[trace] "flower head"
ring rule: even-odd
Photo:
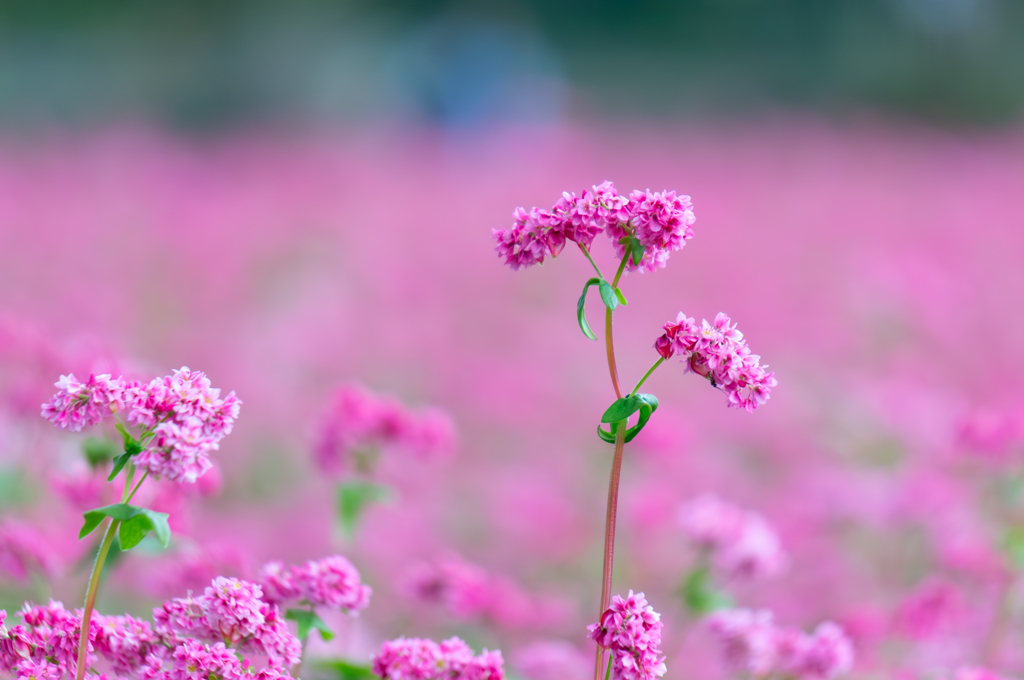
[[[121,404],[123,381],[111,379],[109,374],[91,374],[86,382],[79,382],[73,374],[61,375],[59,380],[54,384],[59,390],[48,402],[42,405],[42,415],[59,428],[77,432],[84,428],[99,424],[102,420],[116,412]]]
[[[453,637],[438,644],[429,639],[401,638],[383,643],[381,650],[373,659],[372,672],[384,680],[504,680],[503,660],[500,651],[484,652],[474,657],[472,650],[459,638]]]
[[[628,680],[649,680],[664,675],[666,668],[660,648],[662,623],[659,615],[647,602],[643,593],[634,594],[631,589],[626,597],[614,596],[610,607],[603,613],[599,622],[589,626],[589,638],[595,640],[599,646],[612,651],[612,678]]]
[[[766,402],[770,395],[770,390],[778,384],[774,374],[766,371],[767,365],[761,366],[759,356],[751,353],[742,334],[725,313],[719,313],[712,324],[706,320],[699,327],[681,311],[676,321],[665,324],[662,335],[657,338],[654,344],[655,349],[665,360],[678,355],[689,370],[706,378],[716,387],[725,392],[729,398],[728,405],[752,411]]]

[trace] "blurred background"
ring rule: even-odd
[[[986,666],[1003,675],[1024,675],[1020,572],[1024,562],[1024,362],[1024,202],[1024,4],[1007,0],[740,0],[488,2],[13,2],[0,3],[0,607],[13,613],[24,600],[80,602],[94,544],[76,539],[82,511],[106,473],[86,463],[86,437],[58,432],[38,415],[59,374],[105,372],[146,380],[187,364],[244,401],[239,422],[216,456],[217,478],[193,493],[154,484],[148,501],[172,514],[172,548],[145,542],[113,562],[98,608],[143,616],[166,598],[200,590],[218,573],[254,579],[266,560],[302,561],[340,552],[350,558],[376,592],[360,618],[328,617],[342,635],[309,651],[314,657],[365,663],[385,638],[461,635],[475,647],[501,648],[516,678],[571,680],[588,675],[584,626],[596,620],[609,450],[592,431],[613,397],[601,347],[579,333],[573,308],[590,266],[572,249],[541,267],[512,273],[494,254],[491,228],[509,227],[515,206],[549,208],[562,194],[612,179],[621,192],[670,189],[693,197],[696,237],[659,272],[625,277],[629,305],[616,312],[616,343],[623,382],[635,381],[656,358],[651,343],[680,310],[698,319],[727,311],[780,380],[769,403],[753,414],[725,408],[725,397],[672,363],[646,383],[662,406],[626,454],[614,592],[643,591],[664,619],[669,678],[729,676],[702,618],[720,600],[692,589],[700,553],[677,522],[680,505],[706,492],[764,517],[787,555],[783,573],[718,577],[706,587],[738,606],[770,608],[780,623],[809,631],[824,620],[840,622],[857,649],[854,675],[950,678],[964,666]],[[392,490],[364,510],[353,538],[340,527],[338,477],[323,473],[314,456],[339,386],[351,384],[451,418],[457,442],[450,457],[435,461],[385,446],[372,479]],[[616,265],[604,242],[594,252],[606,273]],[[416,590],[425,573],[442,585]]]

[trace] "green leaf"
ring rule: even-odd
[[[390,500],[393,496],[392,490],[384,485],[359,481],[347,481],[338,486],[338,505],[339,519],[344,532],[350,539],[354,536],[359,519],[367,505],[371,502],[380,502]]]
[[[637,395],[631,395],[618,399],[610,405],[601,418],[601,422],[606,424],[617,423],[628,418],[631,415],[642,408],[645,404],[644,400]]]
[[[705,566],[692,570],[685,579],[679,591],[687,609],[693,616],[702,616],[713,611],[731,606],[731,598],[724,592],[719,590],[714,586],[709,568]]]
[[[628,301],[620,289],[618,287],[614,288],[615,297],[617,297],[618,301],[621,305],[627,305]]]
[[[115,504],[84,512],[85,521],[80,532],[80,540],[96,529],[106,516],[121,522],[119,537],[122,550],[127,550],[139,543],[150,531],[154,532],[160,543],[165,547],[169,545],[171,533],[168,522],[169,515],[144,508],[125,504]]]
[[[1024,568],[1024,527],[1009,527],[1004,535],[1003,542],[1003,549],[1013,567],[1018,570]]]
[[[113,481],[120,472],[130,460],[133,454],[126,452],[116,457],[113,462],[113,467],[111,472],[108,477],[108,481]]]
[[[639,266],[645,251],[645,245],[638,240],[635,236],[630,236],[630,247],[634,266]]]
[[[94,468],[101,463],[114,458],[117,453],[117,448],[115,443],[109,440],[92,437],[87,437],[83,443],[82,448],[90,467]]]
[[[371,666],[367,664],[357,664],[338,659],[340,660],[314,662],[319,669],[334,671],[338,680],[377,680],[377,676],[373,675]]]
[[[329,641],[335,637],[334,633],[320,617],[313,611],[298,609],[288,609],[285,613],[285,619],[296,621],[298,626],[298,638],[303,641],[313,629],[319,630],[323,641]]]
[[[586,337],[592,340],[597,340],[596,336],[591,329],[585,318],[585,304],[588,291],[591,286],[599,283],[600,279],[595,277],[588,280],[585,285],[577,304],[577,314],[579,327]]]
[[[603,302],[608,309],[613,310],[618,306],[619,301],[611,285],[603,279],[599,281],[599,290]]]

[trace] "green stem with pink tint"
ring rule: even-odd
[[[119,524],[119,520],[111,518],[98,552],[92,571],[87,592],[81,627],[76,674],[76,680],[83,680],[86,669],[90,625],[103,567]],[[137,484],[132,488],[131,484],[134,476],[134,464],[129,464],[122,499],[122,504],[127,504],[133,497],[148,476],[148,472],[144,474]]]
[[[617,503],[627,423],[621,420],[616,427],[616,437],[610,478],[606,516],[601,597],[598,621],[610,604],[617,511]],[[606,309],[605,333],[607,357],[610,377],[617,398],[623,397],[620,388],[614,351],[612,317],[612,309]],[[598,646],[596,657],[594,680],[601,680],[601,672],[604,665],[604,650]],[[611,286],[616,288],[623,273],[630,254],[628,250],[621,262]]]

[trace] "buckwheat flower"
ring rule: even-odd
[[[339,555],[334,555],[317,560],[308,562],[298,576],[305,597],[313,606],[322,606],[332,609],[339,609],[354,614],[367,606],[372,592],[369,586],[362,584],[359,573],[347,559]]]
[[[127,615],[119,616],[107,616],[93,613],[93,624],[96,628],[94,645],[98,654],[109,661],[114,671],[123,675],[131,674],[145,664],[147,657],[156,646],[160,645],[163,641],[148,622],[137,619]]]
[[[85,383],[78,381],[73,374],[61,375],[55,385],[59,391],[46,403],[42,404],[42,415],[59,428],[77,432],[86,427],[94,426],[117,411],[120,405],[120,396],[122,385],[118,380],[113,380],[109,374],[92,374]]]
[[[9,628],[5,628],[6,610],[0,610],[0,669],[9,673],[13,672],[14,668],[24,660],[31,658],[34,647],[33,642],[26,627],[19,624]]]
[[[824,622],[817,627],[806,643],[796,664],[797,674],[804,680],[827,680],[847,672],[851,669],[854,657],[852,644],[841,627],[831,622]]]
[[[496,251],[513,270],[540,264],[549,256],[556,257],[565,245],[565,237],[562,233],[559,220],[549,212],[534,208],[528,212],[520,207],[513,212],[514,223],[510,230],[492,229],[492,235],[497,242]]]
[[[722,647],[723,656],[730,667],[759,676],[763,676],[771,672],[775,667],[777,659],[777,634],[770,611],[760,610],[735,609],[718,611],[710,616],[707,624],[710,630],[717,636]]]
[[[261,610],[264,603],[261,601],[262,591],[258,585],[234,578],[216,577],[210,587],[206,588],[203,599],[203,611],[207,625],[221,635],[225,641],[233,644],[244,638],[255,635],[265,623],[265,616]]]
[[[168,680],[236,680],[243,677],[241,663],[235,654],[222,643],[217,643],[209,647],[195,640],[184,640],[173,652],[173,667],[167,673]]]
[[[81,627],[81,610],[74,612],[67,611],[60,602],[51,600],[49,604],[33,606],[26,604],[22,612],[22,619],[28,630],[29,638],[38,651],[42,650],[45,656],[60,666],[74,670],[77,666],[78,651]],[[95,632],[90,629],[87,660],[91,664],[94,658],[93,647]]]
[[[444,605],[454,617],[468,619],[488,613],[492,603],[491,576],[485,569],[456,555],[447,555],[430,564],[423,563],[415,566],[409,571],[404,579],[403,590],[409,596],[426,603]]]
[[[246,641],[240,646],[240,650],[266,655],[270,666],[286,668],[298,663],[302,657],[302,648],[301,643],[295,635],[291,633],[288,624],[277,607],[269,603],[262,603],[261,612],[265,622],[259,627],[251,640]]]
[[[776,575],[786,568],[788,561],[777,535],[765,519],[758,513],[742,509],[721,500],[713,494],[705,493],[680,505],[677,516],[679,524],[684,533],[695,546],[707,551],[715,569],[729,577],[763,577]]]
[[[503,662],[500,651],[489,652],[485,650],[478,656],[474,656],[470,648],[460,638],[454,637],[439,644],[427,639],[401,638],[383,643],[381,651],[373,657],[372,672],[384,680],[504,680]]]
[[[612,678],[628,680],[650,680],[665,674],[666,668],[660,648],[662,623],[659,615],[647,602],[643,593],[634,594],[631,589],[625,599],[618,595],[613,597],[611,605],[602,615],[599,622],[588,626],[589,638],[595,640],[600,647],[610,650],[612,656]]]
[[[709,380],[713,386],[725,392],[729,398],[727,405],[731,407],[744,408],[751,412],[768,400],[771,389],[778,384],[773,374],[766,371],[767,366],[760,365],[760,357],[751,353],[742,334],[724,313],[719,313],[712,324],[705,319],[699,328],[691,319],[680,313],[675,323],[668,323],[663,328],[663,334],[656,339],[654,347],[665,360],[678,355],[689,370]]]
[[[680,505],[677,513],[678,523],[689,540],[699,547],[710,549],[720,548],[731,542],[741,532],[745,513],[739,508],[723,501],[714,493],[704,493]]]
[[[0,568],[16,580],[27,581],[33,573],[52,578],[57,572],[57,558],[49,541],[32,527],[9,518],[0,520]]]
[[[63,668],[44,659],[36,661],[30,659],[26,659],[18,664],[15,669],[16,677],[19,680],[62,680],[68,672],[67,669]]]
[[[293,568],[286,566],[282,561],[273,561],[262,566],[260,574],[260,582],[263,592],[266,601],[280,604],[301,599],[303,593],[299,583],[293,574]]]
[[[232,429],[240,409],[241,402],[233,392],[221,399],[219,389],[212,388],[205,374],[182,367],[171,375],[155,379],[145,386],[133,384],[125,388],[124,399],[129,424],[141,426],[154,433],[145,450],[135,458],[135,464],[157,477],[185,483],[194,483],[213,466],[208,455],[219,448],[219,443]]]

